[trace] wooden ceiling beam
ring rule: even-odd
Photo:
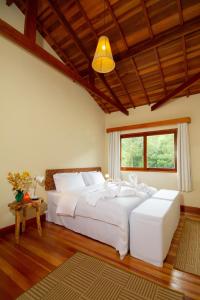
[[[145,17],[148,28],[149,34],[152,39],[154,36],[153,30],[152,29],[150,20],[147,9],[145,3],[145,1],[143,0],[141,0],[141,3],[143,11],[144,17]]]
[[[184,21],[183,17],[182,8],[181,0],[176,0],[178,8],[178,12],[179,16],[180,24],[183,25]]]
[[[129,47],[122,29],[113,11],[110,3],[109,0],[105,0],[105,2],[109,11],[116,26],[123,42],[126,49],[127,52],[129,48]],[[144,94],[146,99],[147,99],[147,103],[150,104],[149,98],[148,96],[145,88],[142,79],[139,74],[136,63],[134,58],[132,56],[131,61],[132,65],[136,74],[136,76],[139,82]]]
[[[77,6],[78,4],[79,9],[84,17],[87,23],[96,39],[97,42],[98,40],[98,36],[87,14],[80,1],[81,0],[76,0]],[[121,85],[129,100],[129,102],[134,109],[135,107],[135,106],[134,102],[129,93],[125,85],[121,79],[119,74],[118,73],[116,69],[113,70],[113,71]],[[100,76],[105,78],[104,76]],[[112,92],[111,95],[113,92],[112,90]],[[101,79],[102,81],[102,78]]]
[[[167,43],[168,43],[188,34],[198,31],[200,28],[200,18],[196,16],[196,18],[186,22],[182,25],[177,25],[177,26],[160,33],[154,36],[154,38],[149,39],[139,43],[131,47],[129,47],[129,50],[120,53],[114,56],[115,63],[116,62],[121,62],[124,60],[141,53],[144,52],[148,51],[156,47],[158,47]]]
[[[167,90],[165,80],[164,75],[161,64],[159,54],[157,48],[155,48],[155,54],[156,58],[160,73],[162,83],[165,95],[166,97],[167,93]]]
[[[89,66],[91,64],[91,60],[86,50],[83,46],[81,42],[72,28],[70,24],[60,11],[60,10],[57,4],[52,0],[48,0],[49,5],[56,15],[58,19],[65,29],[70,35],[76,45],[87,61]],[[96,74],[100,79],[103,83],[104,85],[111,94],[113,98],[120,107],[123,107],[122,103],[120,101],[116,95],[106,81],[104,77],[104,80],[102,79],[103,77],[99,75],[101,74],[96,73]]]
[[[137,79],[139,82],[143,92],[148,103],[150,106],[150,101],[148,95],[144,86],[144,84],[141,77],[140,76],[136,63],[134,58],[132,58],[131,61],[132,64],[135,71],[135,72]]]
[[[177,87],[176,89],[171,92],[165,97],[151,107],[151,109],[152,111],[163,105],[165,103],[178,94],[182,91],[183,91],[193,84],[195,82],[199,80],[200,78],[200,72],[190,78],[185,82]]]
[[[62,73],[88,90],[92,93],[101,98],[125,114],[128,115],[128,111],[122,106],[115,102],[96,87],[90,84],[85,80],[77,73],[50,54],[45,50],[41,47],[36,44],[31,42],[28,38],[7,23],[1,19],[0,20],[0,33],[5,37],[26,50],[35,56],[42,60],[56,69]]]
[[[161,64],[159,55],[158,50],[155,46],[154,50],[156,59],[160,73],[162,83],[165,95],[166,97],[167,93],[167,90],[165,82],[164,75]],[[145,3],[145,1],[143,0],[141,0],[141,2],[144,14],[147,24],[149,32],[150,37],[153,38],[154,36],[153,30],[152,29],[150,20],[147,9]]]
[[[24,35],[33,43],[35,43],[36,39],[36,23],[38,7],[38,0],[33,0],[35,1],[29,0],[27,0],[26,3],[25,23],[24,26]]]
[[[91,84],[95,85],[95,75],[94,70],[93,70],[91,65],[89,65],[88,70],[88,79]]]

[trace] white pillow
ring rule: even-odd
[[[80,173],[58,173],[53,175],[54,180],[57,192],[66,192],[70,190],[73,190],[85,187],[85,184],[82,177]]]
[[[88,185],[101,184],[105,182],[105,178],[103,176],[101,172],[93,171],[91,172],[81,172],[81,174],[85,183],[85,185],[90,186]]]

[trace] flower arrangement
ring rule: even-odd
[[[23,198],[24,194],[29,188],[32,183],[32,178],[29,172],[25,171],[24,171],[21,173],[18,172],[16,173],[9,172],[7,178],[8,182],[12,185],[12,190],[13,190],[15,194],[15,198],[17,202],[21,201]]]

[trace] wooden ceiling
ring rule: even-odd
[[[38,30],[67,66],[74,70],[83,78],[96,87],[120,106],[126,109],[144,105],[148,105],[171,98],[193,95],[200,92],[200,0],[97,0],[38,0],[37,25]],[[115,70],[105,75],[101,75],[92,71],[91,64],[98,38],[102,33],[109,37],[116,66]],[[93,97],[100,107],[107,113],[119,110],[120,109],[90,91]],[[27,0],[7,0],[8,5],[13,1],[22,12],[26,14]],[[192,79],[196,74],[196,78],[187,86],[187,81]]]

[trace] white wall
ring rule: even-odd
[[[128,117],[119,112],[105,115],[86,91],[70,80],[24,50],[0,36],[0,148],[0,228],[14,223],[14,217],[9,211],[7,206],[14,198],[10,186],[5,179],[8,171],[29,170],[33,175],[44,174],[45,169],[50,168],[104,166],[106,162],[104,158],[105,140],[105,119],[107,127],[111,127],[188,116],[192,118],[190,129],[191,152],[193,184],[194,189],[192,193],[185,194],[184,204],[193,206],[200,207],[200,181],[199,177],[200,163],[199,157],[200,149],[200,139],[199,135],[200,123],[199,113],[200,109],[200,95],[180,99],[172,102],[151,113],[149,106],[144,106],[130,111],[130,116]],[[158,187],[176,188],[176,174],[156,173],[144,173],[138,173],[141,180]],[[0,4],[0,17],[23,33],[24,17],[14,5],[7,7],[4,0]],[[49,52],[57,56],[38,34],[37,42]],[[41,195],[46,195],[41,188],[37,191]]]
[[[11,187],[7,182],[6,178],[8,171],[16,171],[29,170],[32,175],[44,174],[46,168],[50,168],[103,166],[104,162],[105,120],[104,113],[85,90],[60,73],[56,71],[46,64],[21,48],[1,36],[0,37],[0,184],[0,228],[14,223],[14,217],[9,211],[7,206],[14,198]],[[9,9],[5,4],[5,1],[0,1],[0,17],[18,29],[22,30],[23,22],[23,17],[13,4]],[[38,191],[40,195],[44,195],[44,191],[40,188]]]
[[[164,105],[155,111],[151,111],[149,106],[144,106],[129,110],[130,114],[128,117],[118,112],[106,115],[106,128],[141,123],[170,119],[189,116],[192,120],[192,122],[189,126],[190,135],[191,157],[192,173],[193,187],[193,191],[189,193],[184,193],[184,198],[183,203],[189,206],[200,207],[200,157],[199,158],[200,150],[200,119],[199,115],[200,111],[200,94],[194,95],[187,98],[185,97],[174,100]],[[157,172],[137,172],[140,180],[148,184],[153,185],[159,188],[168,188],[177,189],[177,177],[175,173]],[[106,158],[107,156],[107,142],[106,144]],[[155,128],[151,129],[155,131]]]

